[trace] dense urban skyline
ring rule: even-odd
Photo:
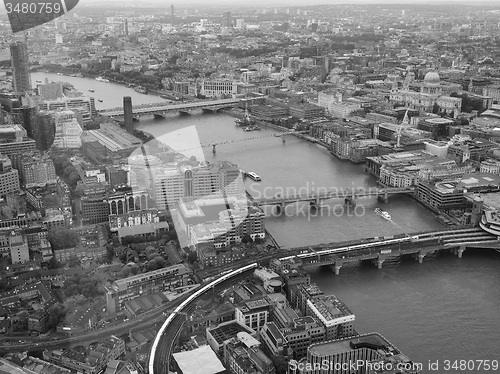
[[[499,370],[497,322],[500,303],[500,27],[497,2],[435,1],[297,1],[108,1],[82,0],[76,8],[53,21],[54,9],[41,2],[48,16],[28,16],[35,4],[20,3],[0,25],[0,345],[0,366],[9,374],[40,372],[100,374],[198,374],[309,374],[320,365],[323,373],[386,374],[476,373]]]

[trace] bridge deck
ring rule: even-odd
[[[271,205],[284,204],[302,201],[304,202],[311,201],[354,197],[354,198],[374,196],[378,196],[388,194],[403,194],[414,193],[415,189],[413,188],[385,188],[381,189],[356,189],[352,190],[348,189],[344,190],[335,189],[330,191],[299,195],[280,197],[279,196],[272,198],[256,199],[252,200],[259,205]]]
[[[132,111],[134,115],[143,114],[164,113],[170,111],[188,110],[217,107],[220,109],[238,104],[243,99],[237,98],[233,98],[227,99],[205,101],[196,101],[179,104],[172,104],[165,102],[137,105],[132,106]],[[124,111],[123,107],[117,107],[100,110],[97,113],[108,116],[116,116],[123,115]],[[250,101],[261,99],[262,98],[249,98]]]

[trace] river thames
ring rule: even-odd
[[[328,270],[318,270],[312,274],[312,281],[317,283],[326,294],[337,294],[356,315],[355,327],[359,333],[378,331],[416,362],[423,363],[425,373],[437,372],[428,368],[428,361],[438,362],[440,372],[482,373],[486,370],[445,370],[445,360],[491,360],[499,358],[500,346],[498,312],[500,308],[500,256],[496,251],[480,250],[467,250],[461,260],[447,253],[426,257],[423,263],[407,260],[384,263],[382,271],[371,265],[348,266],[342,268],[338,277]],[[247,190],[255,196],[269,197],[288,192],[307,193],[323,189],[370,188],[376,187],[376,181],[364,171],[363,166],[357,166],[337,160],[324,148],[290,136],[282,143],[281,138],[272,136],[277,131],[269,129],[248,133],[234,125],[234,119],[223,114],[204,114],[196,110],[192,115],[171,115],[162,119],[155,119],[151,116],[142,117],[136,127],[157,137],[194,126],[206,161],[226,160],[236,163],[242,170],[255,172],[262,177],[262,183],[247,181]],[[328,201],[322,209],[310,210],[308,206],[291,205],[279,216],[271,208],[267,209],[266,227],[281,246],[290,247],[404,233],[438,230],[443,228],[433,215],[410,198],[402,196],[391,196],[387,205],[372,198],[357,199],[357,210],[348,211],[342,201]],[[38,80],[68,81],[85,94],[92,88],[98,109],[120,106],[124,96],[131,96],[134,104],[164,101],[158,97],[140,94],[124,86],[87,79],[36,73],[31,75],[34,83]],[[387,211],[392,215],[392,221],[387,221],[372,212],[377,207]],[[211,144],[226,142],[217,146],[217,154],[212,154]]]

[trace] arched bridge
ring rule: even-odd
[[[224,108],[232,107],[236,105],[240,102],[241,98],[233,98],[229,99],[225,99],[206,101],[199,101],[177,104],[173,104],[166,102],[136,105],[132,106],[132,112],[134,116],[145,115],[147,114],[162,115],[172,111],[187,112],[194,109],[204,109],[214,111]],[[98,113],[107,116],[124,116],[124,110],[122,106],[114,108],[99,110]],[[260,98],[255,98],[243,99],[249,101],[257,100],[263,98],[259,97]]]
[[[413,187],[402,187],[400,188],[374,188],[342,189],[338,188],[317,192],[312,192],[308,194],[293,195],[287,196],[277,196],[270,198],[254,198],[253,202],[260,206],[273,205],[283,207],[289,204],[300,202],[308,202],[312,205],[319,205],[321,201],[332,199],[344,199],[350,203],[354,203],[356,198],[367,197],[375,197],[382,198],[387,201],[389,194],[413,194],[415,190]]]

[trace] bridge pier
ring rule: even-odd
[[[378,195],[378,200],[379,200],[385,203],[388,203],[388,193],[384,193],[383,195]]]
[[[165,114],[163,113],[153,113],[155,119],[156,118],[165,118]]]
[[[216,153],[216,144],[213,144],[212,147],[212,151],[215,156]]]
[[[424,257],[425,259],[425,254],[422,254],[420,253],[416,255],[416,258],[421,265],[423,262]]]
[[[342,268],[342,264],[343,264],[341,260],[339,260],[334,263],[334,264],[330,266],[331,270],[335,272],[335,275],[339,275],[340,273],[340,269]]]
[[[285,144],[286,143],[286,139],[285,135],[283,135],[281,136],[282,140],[282,143]]]
[[[458,258],[462,258],[463,254],[463,253],[466,249],[466,246],[461,244],[459,248],[455,250],[456,252],[456,256],[457,254]]]
[[[342,266],[339,266],[335,265],[334,268],[335,275],[339,275],[340,274],[340,270]]]
[[[285,204],[278,204],[280,205],[275,205],[275,209],[277,214],[280,215],[282,214],[285,208]]]
[[[352,206],[356,206],[356,205],[355,201],[353,197],[346,197],[344,201],[345,203],[345,205]]]
[[[382,269],[382,266],[384,262],[384,259],[380,257],[379,257],[375,259],[373,259],[373,264],[377,266],[378,269]]]

